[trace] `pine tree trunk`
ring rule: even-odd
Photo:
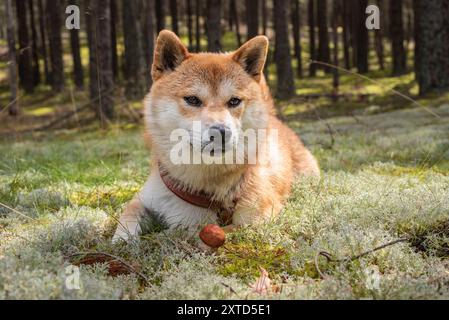
[[[319,34],[318,45],[319,43],[318,50],[318,60],[326,63],[330,63],[330,53],[329,38],[327,13],[327,0],[318,0],[317,5],[318,29]],[[328,67],[322,67],[326,72],[330,71]]]
[[[375,48],[380,70],[384,70],[385,69],[384,56],[383,33],[384,19],[382,19],[383,15],[380,16],[381,21],[381,25],[380,29],[376,30],[375,31]],[[377,0],[377,4],[381,12],[382,12],[385,7],[384,5],[384,1],[382,0]]]
[[[144,37],[142,39],[145,61],[145,77],[147,85],[147,90],[149,90],[152,84],[151,69],[153,61],[154,41],[154,0],[144,0],[144,6],[143,29],[142,33]]]
[[[258,35],[259,22],[258,15],[259,10],[258,7],[258,0],[245,0],[246,21],[247,23],[247,40],[248,40]]]
[[[155,4],[156,24],[156,30],[158,33],[162,30],[165,29],[165,1],[163,0],[155,0]]]
[[[79,30],[75,29],[70,29],[70,38],[71,48],[73,63],[73,77],[75,85],[78,90],[82,90],[84,86],[84,75],[81,58],[80,49]],[[70,3],[75,5],[79,5],[77,2],[72,0]]]
[[[27,19],[27,11],[26,2],[23,0],[16,0],[17,15],[18,27],[18,34],[19,50],[18,55],[19,77],[19,82],[24,89],[26,93],[32,93],[34,88],[34,84],[32,63],[31,46],[29,38]]]
[[[338,98],[339,84],[340,83],[339,76],[339,72],[338,68],[339,64],[338,54],[339,48],[338,29],[340,13],[340,0],[333,0],[332,13],[332,28],[333,54],[332,61],[335,68],[332,69],[333,79],[333,91],[334,99],[336,102]]]
[[[103,127],[107,125],[110,119],[114,118],[114,92],[113,69],[111,42],[110,0],[88,0],[87,11],[87,30],[89,45],[89,69],[91,101],[96,106],[95,111]]]
[[[38,42],[36,26],[33,2],[32,0],[28,0],[28,7],[30,14],[30,22],[32,39],[31,44],[32,42],[32,58],[33,62],[32,66],[33,70],[33,85],[36,86],[40,83],[40,68],[39,64],[38,47]]]
[[[447,17],[449,17],[449,2],[442,0],[414,0],[415,16],[415,25],[417,46],[415,70],[420,89],[420,94],[425,94],[432,91],[438,92],[449,89],[449,28],[447,22]]]
[[[116,22],[118,18],[117,4],[117,0],[110,0],[110,4],[111,6],[110,10],[111,14],[111,41],[112,59],[113,67],[114,81],[116,82],[119,78],[119,63],[117,47],[117,31]]]
[[[259,0],[262,2],[262,6],[261,10],[262,10],[261,14],[262,18],[262,22],[263,34],[267,36],[268,36],[268,25],[270,16],[270,12],[268,9],[268,5],[267,0]],[[270,78],[269,77],[269,72],[268,74],[269,66],[270,64],[272,59],[270,47],[268,50],[268,54],[266,60],[265,66],[263,71],[267,83],[269,83]]]
[[[220,26],[221,20],[221,0],[208,0],[207,3],[207,18],[206,16],[207,28],[208,50],[210,52],[217,52],[221,51],[221,24]]]
[[[226,14],[227,19],[228,27],[230,32],[233,32],[234,30],[234,24],[232,14],[232,1],[230,0],[228,1],[227,16]],[[226,13],[226,11],[224,12]]]
[[[344,58],[345,68],[348,70],[352,69],[351,68],[350,41],[350,12],[348,6],[348,1],[343,0],[342,3],[342,7],[343,29],[343,48]]]
[[[308,13],[309,35],[309,40],[310,56],[310,60],[317,60],[316,53],[315,28],[315,0],[309,0],[308,3]],[[312,77],[316,76],[316,64],[310,62],[309,67],[309,76]]]
[[[190,51],[193,51],[194,45],[193,25],[192,14],[193,16],[192,4],[192,0],[187,0],[186,5],[187,22],[188,36],[188,46]]]
[[[235,32],[237,41],[237,45],[240,47],[242,44],[242,42],[240,30],[240,25],[238,11],[237,7],[236,0],[230,0],[230,14],[233,18],[233,19],[235,26]]]
[[[50,1],[47,1],[47,9],[49,26],[48,31],[48,35],[50,47],[51,76],[51,84],[53,91],[57,92],[61,92],[64,88],[64,74],[63,53],[61,32],[62,24],[62,16],[61,16],[63,12],[61,4],[61,0],[54,0]]]
[[[268,15],[267,4],[267,0],[261,0],[262,4],[261,14],[262,18],[262,34],[266,35],[268,30]]]
[[[47,53],[47,48],[46,29],[45,16],[44,9],[43,0],[38,0],[38,4],[39,26],[39,30],[41,42],[40,51],[40,53],[44,63],[44,68],[45,80],[46,84],[50,84],[50,71]]]
[[[402,0],[396,0],[390,2],[390,35],[392,43],[393,76],[398,76],[404,74],[406,71],[406,65],[404,45],[404,35],[402,6],[403,6]]]
[[[289,40],[288,23],[288,17],[287,13],[288,7],[288,0],[274,0],[274,18],[275,40],[275,60],[277,72],[277,97],[281,99],[288,99],[294,96],[295,92],[293,72],[291,60]]]
[[[196,0],[195,3],[195,34],[196,52],[202,51],[201,50],[201,4],[201,0]]]
[[[405,49],[404,47],[405,53],[404,52],[406,68],[407,69],[408,54],[409,54],[413,31],[413,19],[411,11],[410,10],[407,14],[407,26],[405,34]]]
[[[368,30],[365,24],[365,18],[366,16],[365,11],[368,3],[367,0],[353,0],[352,3],[354,10],[354,15],[353,19],[354,27],[353,31],[354,33],[354,47],[353,47],[355,62],[357,69],[359,73],[367,73],[369,69],[368,62],[368,50],[369,52],[368,43]]]
[[[122,0],[123,25],[124,43],[125,48],[124,61],[125,94],[127,98],[131,100],[136,99],[141,99],[145,93],[146,83],[145,79],[146,71],[140,34],[141,30],[138,17],[139,17],[137,2],[133,1]]]
[[[16,116],[19,112],[19,107],[17,97],[18,90],[17,67],[17,59],[16,46],[15,35],[14,20],[12,4],[12,0],[5,0],[5,5],[6,22],[7,32],[8,52],[9,84],[11,96],[10,99],[9,109],[8,111],[11,116]]]
[[[172,31],[177,34],[179,34],[179,30],[178,26],[179,24],[178,19],[178,15],[177,0],[170,0],[169,4],[170,6],[170,10],[172,26]]]
[[[86,32],[88,40],[89,56],[89,94],[92,102],[95,106],[97,104],[98,96],[98,79],[97,52],[97,45],[96,14],[93,2],[96,0],[84,0],[85,9],[86,25]]]
[[[293,29],[293,33],[294,47],[295,57],[297,61],[297,78],[303,78],[302,63],[302,53],[301,42],[300,23],[301,25],[300,16],[300,4],[299,0],[293,0],[292,3],[291,17]]]

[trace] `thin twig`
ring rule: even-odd
[[[23,217],[24,217],[33,221],[37,221],[37,220],[20,212],[19,211],[4,204],[0,202],[0,206],[1,206],[12,211],[13,212],[18,214]]]
[[[0,115],[4,112],[8,110],[13,104],[19,101],[20,98],[21,100],[22,95],[21,95],[17,97],[11,101],[4,107],[0,110]]]
[[[237,292],[229,285],[223,282],[220,282],[221,284],[222,285],[230,290],[231,293],[237,295]]]
[[[410,240],[410,238],[404,237],[405,238],[400,238],[390,242],[386,243],[357,255],[350,256],[342,258],[336,259],[328,252],[324,251],[320,251],[316,254],[314,259],[315,267],[318,273],[322,279],[326,279],[326,275],[320,270],[318,260],[321,255],[326,258],[328,262],[333,262],[337,263],[354,261],[372,253],[390,246],[400,243],[405,242]]]
[[[55,119],[51,122],[42,126],[35,128],[30,129],[29,131],[44,131],[50,129],[56,125],[76,115],[80,112],[89,108],[92,105],[89,103],[79,108],[75,108],[74,110],[70,111]]]
[[[320,143],[319,144],[328,149],[333,149],[335,142],[334,131],[329,122],[326,120],[321,119],[321,118],[317,111],[314,108],[314,113],[315,113],[319,121],[324,122],[327,128],[331,140],[330,144]]]
[[[371,82],[389,91],[393,92],[393,93],[422,108],[429,113],[438,118],[442,118],[439,115],[434,112],[429,108],[425,106],[424,106],[415,100],[408,96],[394,89],[390,89],[386,88],[385,87],[381,82],[359,73],[348,70],[339,66],[338,66],[324,62],[315,60],[310,60],[311,65],[312,64],[317,64],[325,66],[336,69],[361,78]]]

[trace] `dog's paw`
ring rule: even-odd
[[[118,228],[115,233],[111,240],[113,244],[124,242],[128,243],[129,242],[133,239],[136,238],[136,235],[131,234],[128,230],[123,230],[122,228]]]
[[[211,254],[217,251],[217,249],[215,248],[213,248],[207,245],[200,239],[198,239],[196,247],[201,251],[205,253],[207,253]]]

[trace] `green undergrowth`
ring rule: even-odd
[[[341,116],[315,120],[290,119],[288,123],[297,132],[319,160],[323,176],[319,183],[303,179],[296,182],[291,196],[281,214],[262,225],[241,228],[229,236],[226,245],[213,254],[203,252],[197,248],[197,237],[182,230],[168,230],[155,219],[148,220],[139,242],[112,244],[110,240],[124,206],[142,186],[149,172],[149,155],[143,144],[140,129],[115,126],[110,130],[86,131],[72,130],[20,137],[0,142],[0,299],[244,299],[263,298],[288,299],[449,299],[449,179],[449,104],[436,104],[431,110],[437,117],[421,108],[402,109],[384,113],[361,113],[355,116]],[[134,266],[146,278],[146,282],[135,272],[111,277],[105,262],[80,267],[80,290],[71,290],[66,287],[67,269],[74,262],[71,255],[82,252],[102,252],[117,256]],[[321,278],[315,265],[318,251],[327,251],[335,260],[351,257],[400,238],[407,240],[348,262],[328,262],[323,256],[317,259],[318,267],[325,276]],[[260,297],[251,287],[260,275],[260,268],[268,271],[274,290]]]

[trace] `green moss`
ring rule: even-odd
[[[269,298],[289,299],[432,298],[449,297],[447,286],[447,265],[449,197],[448,179],[449,167],[448,149],[449,107],[442,105],[431,109],[440,114],[437,118],[419,108],[396,110],[386,113],[382,104],[375,108],[366,108],[366,102],[348,102],[347,110],[343,101],[331,106],[324,100],[308,103],[292,101],[285,104],[288,123],[298,132],[320,162],[322,177],[320,184],[310,184],[305,180],[298,181],[284,211],[279,217],[265,224],[244,228],[230,235],[227,244],[214,255],[203,253],[196,247],[197,235],[188,235],[180,230],[165,230],[153,220],[145,221],[144,232],[139,241],[113,244],[110,240],[117,224],[117,217],[126,203],[138,192],[148,175],[148,154],[141,140],[141,129],[128,128],[119,122],[107,130],[69,130],[9,138],[0,144],[0,202],[36,219],[32,221],[7,210],[0,211],[0,298],[7,287],[9,298],[153,298],[215,299],[258,298],[249,287],[260,276],[259,267],[265,268],[276,285],[283,286],[282,291]],[[79,251],[98,251],[111,253],[139,266],[151,282],[143,288],[134,275],[114,278],[108,276],[103,266],[81,269],[85,289],[78,292],[61,291],[65,278],[66,254]],[[319,277],[314,264],[315,253],[325,250],[340,258],[363,252],[402,236],[409,236],[411,241],[386,248],[347,264],[329,263],[321,257],[318,264],[327,277],[323,282]],[[380,288],[374,292],[365,286],[365,270],[376,267],[380,274]],[[386,72],[374,71],[371,76],[388,78]],[[331,139],[327,123],[334,131],[334,144],[329,146]],[[438,103],[440,98],[428,96],[429,103]],[[325,86],[325,74],[315,80]],[[45,89],[38,93],[39,98],[45,99]],[[341,77],[349,88],[352,80]],[[317,119],[314,110],[319,112],[321,119]],[[356,117],[346,115],[349,109]]]
[[[88,192],[79,191],[71,193],[69,197],[71,202],[80,206],[86,206],[94,208],[99,208],[110,207],[116,209],[133,198],[133,196],[140,190],[136,187],[125,188],[123,187],[119,187],[114,189],[108,190],[96,190]]]
[[[300,271],[294,268],[291,261],[291,255],[285,248],[272,246],[267,244],[260,243],[256,244],[250,243],[241,242],[237,243],[228,243],[218,251],[219,257],[217,265],[218,273],[224,276],[233,276],[247,280],[257,278],[260,274],[260,266],[268,271],[272,279],[278,279],[282,274],[299,275]]]
[[[428,169],[430,168],[420,167],[413,167],[391,166],[386,166],[382,167],[376,166],[377,167],[372,167],[368,170],[370,170],[378,174],[380,174],[398,177],[406,175],[414,176],[422,179],[423,180],[428,174],[432,174],[432,171]]]

